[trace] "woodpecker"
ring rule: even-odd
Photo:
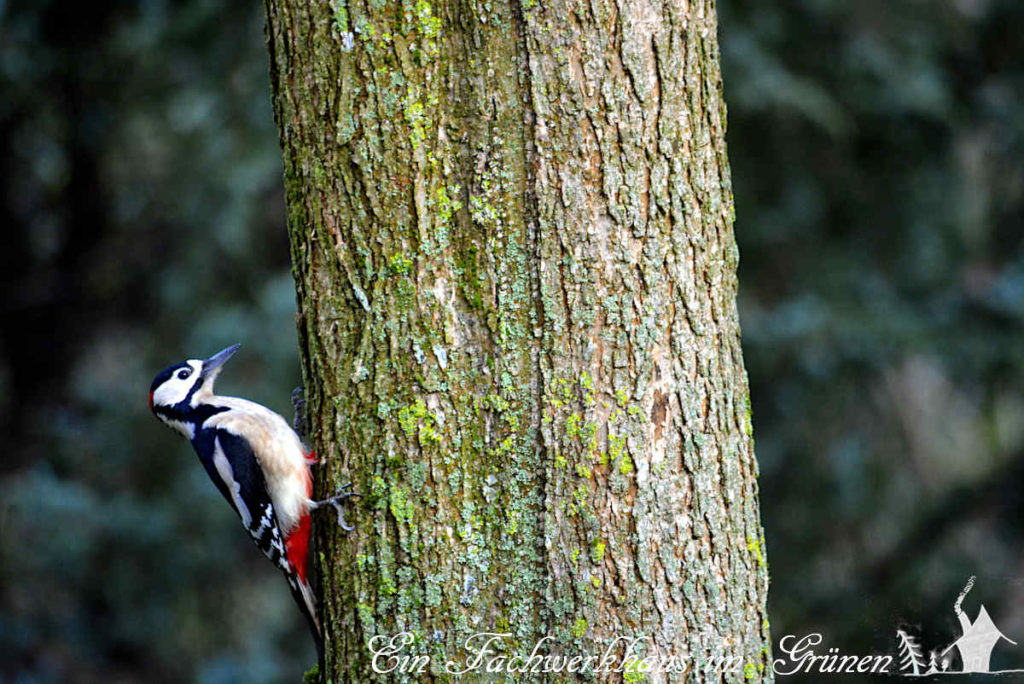
[[[314,454],[306,451],[300,438],[283,417],[268,408],[246,399],[214,395],[214,383],[225,362],[233,356],[241,345],[235,344],[204,360],[190,359],[168,367],[157,375],[150,388],[149,405],[156,417],[190,441],[208,475],[237,514],[258,548],[285,574],[293,596],[308,622],[318,648],[323,648],[315,597],[308,580],[308,560],[312,511],[330,505],[337,509],[339,524],[346,530],[354,529],[344,521],[342,503],[355,495],[347,484],[337,495],[321,501],[313,501],[310,466],[316,462]]]

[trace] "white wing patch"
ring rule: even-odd
[[[231,496],[233,504],[241,517],[243,525],[247,528],[251,527],[252,520],[250,512],[242,498],[240,492],[241,486],[235,479],[232,468],[220,444],[219,437],[214,442],[213,464]]]
[[[276,520],[273,511],[272,506],[265,506],[263,509],[263,514],[261,517],[259,525],[255,530],[252,530],[252,535],[258,539],[263,537],[276,523]]]
[[[275,562],[285,571],[289,571],[290,567],[284,543],[276,528],[277,522],[276,516],[272,505],[265,505],[258,527],[254,529],[250,528],[250,533],[258,545],[271,560]]]
[[[287,535],[293,529],[308,506],[311,484],[309,468],[301,440],[283,418],[265,407],[247,400],[230,397],[211,396],[203,401],[229,409],[211,416],[204,422],[202,429],[221,429],[243,438],[250,444],[264,475],[268,492],[272,501],[282,532]]]

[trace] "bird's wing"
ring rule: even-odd
[[[258,548],[276,565],[286,572],[290,570],[284,543],[272,502],[261,471],[250,446],[246,440],[225,430],[208,430],[206,437],[212,441],[212,448],[206,451],[212,455],[211,461],[203,463],[209,475],[226,500],[231,504]]]
[[[217,406],[228,409],[212,416],[203,423],[204,428],[227,432],[244,439],[254,452],[277,516],[282,535],[290,536],[305,513],[312,487],[307,456],[300,439],[281,416],[261,405],[242,399],[218,396],[213,398]]]
[[[319,627],[314,596],[306,578],[306,564],[311,522],[307,512],[288,538],[283,535],[262,471],[250,445],[246,439],[225,429],[206,430],[213,441],[212,462],[203,464],[224,497],[236,511],[257,547],[278,567],[284,571],[295,599],[306,616],[315,635],[319,637]]]

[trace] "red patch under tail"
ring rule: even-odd
[[[300,580],[305,584],[307,580],[308,554],[311,530],[311,516],[307,511],[299,520],[292,532],[286,540],[286,555]]]
[[[285,541],[286,553],[288,560],[295,569],[296,573],[303,584],[307,584],[308,556],[311,532],[312,519],[309,511],[305,509],[298,522]],[[307,467],[306,472],[306,496],[310,496],[312,492],[312,479]]]

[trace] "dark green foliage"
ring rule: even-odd
[[[757,3],[734,0],[720,4],[725,92],[730,114],[729,145],[736,193],[744,348],[751,380],[757,453],[761,464],[762,508],[772,574],[770,605],[774,636],[820,628],[835,642],[856,633],[863,645],[893,620],[892,611],[915,595],[925,602],[946,596],[975,571],[1012,576],[1019,561],[1021,514],[1018,493],[1024,461],[1024,221],[1024,40],[1024,5],[1013,0],[922,3],[905,1]],[[1020,605],[1007,621],[1024,618]]]
[[[3,305],[0,311],[0,423],[6,443],[0,485],[0,681],[64,682],[294,682],[315,656],[281,576],[266,563],[211,485],[188,445],[149,416],[145,394],[156,371],[187,356],[204,356],[235,340],[246,345],[222,379],[222,390],[254,397],[290,416],[289,392],[299,381],[294,324],[294,290],[289,270],[280,177],[280,155],[269,102],[261,7],[250,2],[104,3],[17,2],[0,5],[0,173],[5,182],[0,208]]]

